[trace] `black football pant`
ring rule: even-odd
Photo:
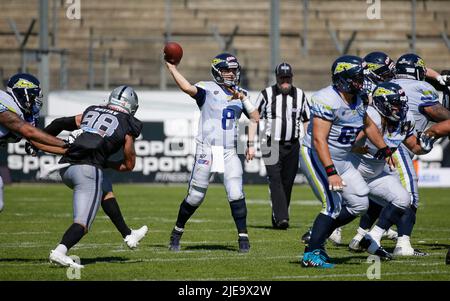
[[[278,151],[279,157],[278,161],[274,164],[268,164],[266,159],[265,161],[269,185],[272,205],[272,216],[275,223],[285,220],[289,221],[289,206],[290,204],[292,187],[298,170],[299,158],[299,141],[297,140],[291,143],[281,143],[277,146],[272,146],[272,152]]]

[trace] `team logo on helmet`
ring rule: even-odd
[[[359,67],[359,65],[350,63],[348,62],[338,62],[334,71],[334,74],[337,74],[347,70],[351,69],[355,67]]]
[[[23,88],[28,89],[39,88],[38,86],[31,82],[25,79],[21,79],[17,81],[12,88]]]

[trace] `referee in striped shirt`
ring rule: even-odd
[[[261,117],[260,130],[261,148],[267,172],[272,206],[272,224],[274,229],[287,229],[289,226],[289,208],[293,183],[297,173],[299,161],[299,140],[302,125],[306,129],[310,116],[309,103],[302,90],[292,85],[292,77],[293,79],[292,67],[287,63],[281,63],[275,68],[276,84],[261,91],[256,102]]]

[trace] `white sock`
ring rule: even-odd
[[[378,245],[380,245],[380,243],[382,236],[385,231],[385,230],[375,225],[369,233],[373,240],[375,240]]]
[[[361,240],[367,233],[369,231],[360,227],[357,229],[357,233],[354,238],[355,239],[359,241],[361,241]]]
[[[66,246],[62,244],[60,244],[55,248],[55,252],[56,251],[65,255],[66,255],[68,250]]]
[[[174,229],[179,232],[184,232],[184,228],[180,228],[176,226],[175,225]]]
[[[406,235],[405,235],[398,237],[398,238],[397,242],[396,247],[407,248],[412,248],[410,241],[410,237]]]

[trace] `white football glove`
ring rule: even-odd
[[[428,135],[422,132],[418,134],[418,136],[419,142],[422,149],[422,150],[425,154],[430,152],[432,150],[434,142],[438,139],[436,138]]]
[[[70,144],[74,143],[74,142],[78,136],[82,134],[83,132],[83,130],[82,129],[79,129],[72,131],[67,139],[67,142]]]
[[[436,79],[440,84],[444,86],[449,85],[450,85],[450,76],[448,75],[439,75]]]

